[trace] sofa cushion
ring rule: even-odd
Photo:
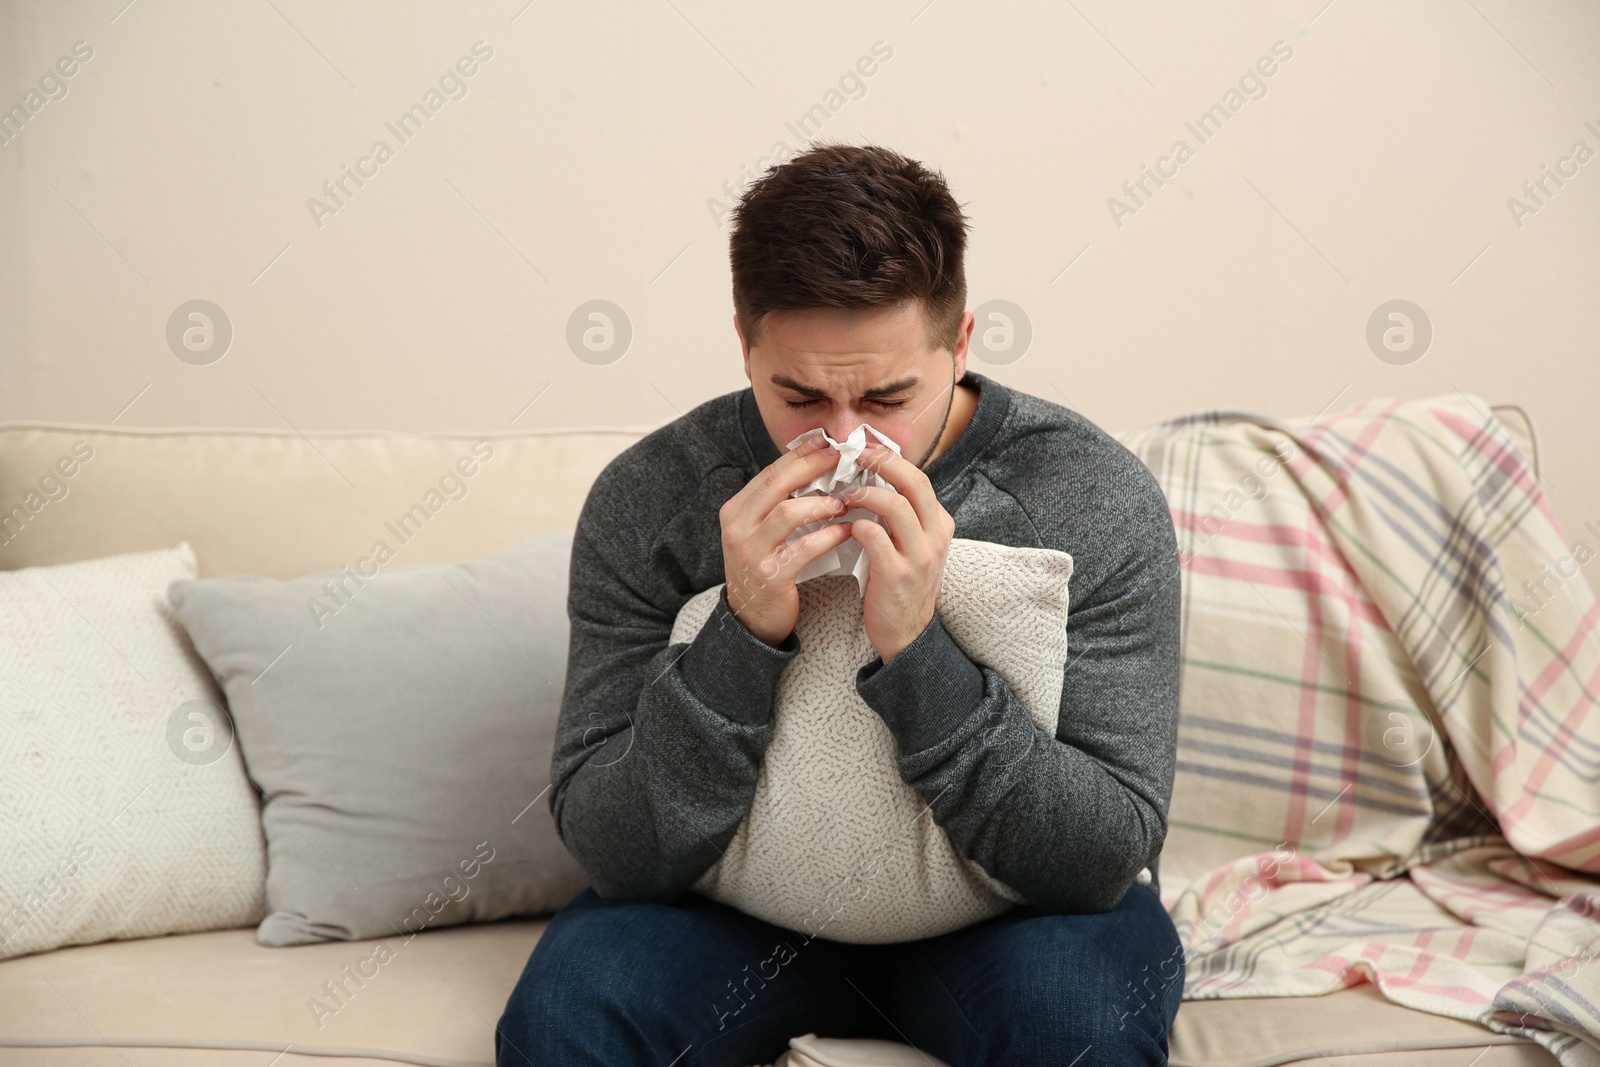
[[[262,822],[269,848],[266,894],[270,912],[258,928],[262,943],[276,945],[371,937],[460,922],[553,912],[589,883],[556,834],[546,795],[568,643],[566,600],[571,534],[557,532],[476,561],[318,573],[290,581],[244,576],[174,582],[169,593],[180,617],[227,696],[249,774],[265,794]]]
[[[288,1048],[276,1067],[376,1067],[383,1060],[419,1064],[490,1065],[493,1061],[493,1028],[548,919],[532,919],[460,926],[357,943],[323,943],[284,951],[261,947],[248,930],[220,931],[77,947],[0,963],[0,1067],[48,1062],[56,1067],[125,1067],[129,1064],[260,1067]],[[1558,1062],[1541,1046],[1466,1023],[1393,1005],[1365,983],[1321,997],[1183,1002],[1170,1042],[1173,1067],[1237,1067],[1303,1063],[1310,1067],[1548,1067]],[[51,1041],[66,1045],[47,1061],[37,1045]],[[1371,1052],[1407,1044],[1411,1051]]]
[[[257,921],[263,915],[265,860],[256,796],[246,779],[221,695],[165,600],[168,583],[195,575],[195,558],[187,542],[174,548],[0,574],[0,868],[6,874],[0,894],[0,958],[49,950],[60,945],[230,927]]]
[[[897,942],[936,936],[1013,908],[1024,898],[957,850],[943,827],[925,815],[928,803],[900,775],[896,737],[856,689],[856,672],[878,655],[866,636],[857,578],[847,573],[798,583],[800,653],[784,668],[773,694],[773,735],[762,759],[752,803],[720,858],[693,885],[692,889],[764,920],[813,936],[858,943]],[[935,605],[944,628],[968,656],[999,671],[1039,729],[1055,735],[1067,653],[1068,584],[1074,561],[1066,552],[956,538],[951,541]],[[690,598],[680,610],[668,643],[689,643],[708,620],[724,589],[721,583]]]

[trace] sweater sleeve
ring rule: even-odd
[[[936,615],[922,633],[887,664],[877,657],[857,672],[856,688],[898,739],[901,777],[920,793],[957,848],[1044,913],[1097,913],[1114,908],[1145,865],[1152,870],[1151,888],[1160,894],[1157,861],[1165,837],[1175,761],[1180,655],[1180,583],[1173,519],[1153,479],[1139,492],[1134,515],[1121,524],[1093,524],[1094,559],[1079,544],[1055,546],[1074,553],[1076,574],[1098,580],[1070,607],[1070,638],[1056,734],[1039,730],[997,671],[968,659]]]
[[[799,637],[792,632],[776,649],[753,635],[729,609],[725,587],[711,616],[692,642],[668,644],[677,612],[641,596],[580,524],[574,536],[568,606],[571,627],[567,673],[552,759],[550,805],[560,837],[602,897],[671,901],[717,861],[752,803],[761,759],[772,736],[772,697],[780,671],[799,653]]]

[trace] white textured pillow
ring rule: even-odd
[[[76,944],[252,925],[264,915],[266,863],[257,797],[246,776],[222,696],[166,600],[167,585],[196,575],[195,553],[186,541],[174,548],[0,573],[0,894],[0,959]]]
[[[859,587],[850,576],[826,576],[798,584],[800,654],[781,672],[774,695],[774,732],[758,776],[753,803],[722,857],[690,888],[767,921],[815,936],[855,943],[888,943],[936,936],[1008,910],[1025,899],[959,853],[920,795],[898,774],[898,744],[883,721],[855,690],[855,673],[877,655],[866,636]],[[1036,726],[1055,736],[1067,651],[1068,584],[1074,561],[1066,552],[952,539],[935,607],[954,642],[976,663],[994,668],[1022,703]],[[670,642],[692,642],[720,597],[721,585],[697,593],[679,610]]]

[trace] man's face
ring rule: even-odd
[[[864,422],[896,441],[905,457],[923,467],[937,446],[950,412],[954,385],[965,373],[969,338],[975,320],[971,312],[964,313],[956,353],[928,346],[922,304],[913,301],[891,308],[857,311],[822,309],[771,312],[766,318],[760,345],[749,348],[735,315],[735,326],[744,347],[745,370],[769,435],[781,453],[790,440],[820,425],[834,441],[841,441]]]

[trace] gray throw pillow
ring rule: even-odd
[[[565,677],[569,629],[566,604],[572,533],[539,536],[488,558],[456,564],[380,566],[369,558],[350,568],[283,581],[255,576],[173,581],[167,596],[225,695],[248,774],[263,796],[262,825],[268,848],[267,909],[256,936],[266,946],[408,935],[423,928],[555,912],[590,883],[557,836],[546,793]]]

